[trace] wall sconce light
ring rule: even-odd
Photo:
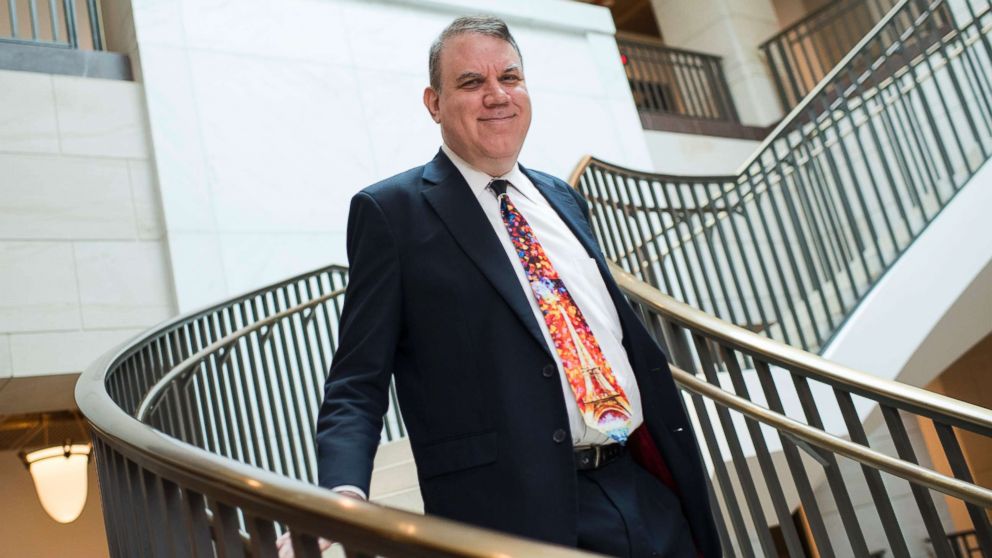
[[[20,454],[32,477],[38,497],[44,510],[56,521],[63,524],[71,523],[79,517],[86,503],[88,486],[87,469],[91,451],[91,444],[74,444],[68,439],[60,446],[54,446]]]
[[[1,449],[15,449],[30,474],[39,500],[46,513],[56,521],[65,524],[75,521],[81,514],[87,500],[88,484],[88,466],[92,449],[80,414],[76,411],[58,411],[24,415],[0,416],[0,432],[18,435],[15,442]],[[65,440],[60,445],[56,440]]]

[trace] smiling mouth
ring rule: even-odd
[[[498,117],[480,118],[479,120],[484,122],[488,122],[501,121],[508,120],[516,117],[518,115],[515,114],[511,115]]]

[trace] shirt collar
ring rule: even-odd
[[[490,182],[497,178],[508,181],[515,190],[529,199],[533,195],[529,191],[532,186],[530,182],[520,169],[519,164],[515,164],[511,170],[502,176],[493,177],[473,167],[450,148],[443,142],[441,148],[462,175],[468,184],[472,192],[478,196],[485,191]]]

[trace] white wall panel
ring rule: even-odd
[[[81,325],[77,286],[71,244],[66,242],[34,242],[0,241],[0,325],[0,331],[13,332],[78,329]]]
[[[0,167],[3,171],[3,189],[0,195],[0,239],[31,239],[132,238],[135,233],[135,218],[132,206],[127,165],[125,161],[40,155],[0,154]]]
[[[655,172],[667,174],[682,175],[736,175],[742,165],[756,150],[760,143],[757,141],[680,133],[652,131],[645,130],[644,135],[648,144]]]
[[[275,60],[239,55],[200,53],[191,62],[204,149],[209,161],[209,184],[219,231],[331,231],[342,229],[341,213],[327,210],[348,201],[347,192],[374,180],[376,175],[354,74],[350,68],[340,68],[299,60]]]
[[[161,242],[88,242],[77,244],[74,249],[84,329],[139,327],[157,323],[169,317],[172,307],[170,272],[164,247]]]
[[[81,371],[80,365],[86,366],[94,361],[102,354],[146,328],[128,329],[10,334],[10,340],[14,377],[35,376],[71,373],[77,373]]]
[[[62,152],[68,154],[139,158],[147,157],[146,130],[140,85],[125,81],[63,76],[53,76],[55,98]]]
[[[325,265],[329,262],[346,262],[343,233],[225,233],[220,236],[224,269],[228,290],[233,293],[249,291],[259,285],[271,283]]]
[[[145,240],[163,238],[165,229],[161,212],[161,206],[158,189],[153,170],[150,164],[144,160],[133,160],[128,162],[128,168],[131,186],[131,191],[138,237]]]
[[[59,150],[57,125],[52,88],[52,76],[25,72],[15,72],[0,70],[0,151],[13,152],[57,153]]]

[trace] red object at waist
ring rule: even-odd
[[[629,437],[626,445],[635,461],[651,474],[663,482],[672,492],[682,497],[669,468],[664,458],[651,437],[646,427],[639,427]]]
[[[633,432],[628,438],[626,445],[633,459],[650,474],[660,480],[681,500],[682,495],[665,460],[646,427],[642,426]],[[696,549],[697,558],[704,558],[698,549],[698,543],[694,542]]]

